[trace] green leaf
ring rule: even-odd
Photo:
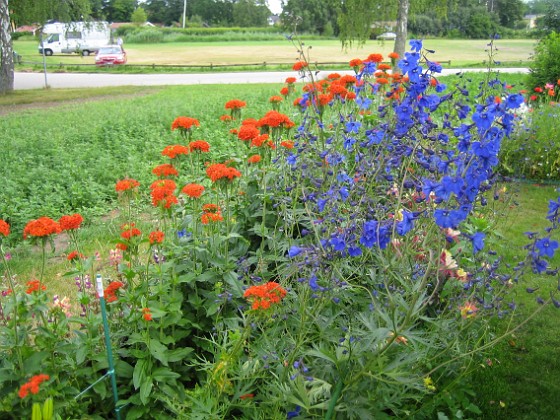
[[[133,385],[135,389],[138,389],[145,380],[147,376],[147,370],[151,370],[152,364],[149,360],[145,359],[140,359],[136,364],[133,373]]]
[[[77,364],[81,364],[85,361],[89,348],[88,346],[80,346],[76,351],[76,362]]]
[[[172,380],[179,378],[181,375],[178,373],[172,371],[167,367],[160,367],[156,369],[152,372],[152,376],[155,381],[160,381],[165,382],[171,379]]]
[[[153,386],[153,382],[151,377],[146,377],[146,378],[140,387],[140,391],[139,393],[141,402],[145,405],[147,405],[149,396],[150,396]]]
[[[180,361],[184,359],[194,351],[192,348],[188,347],[183,348],[171,350],[168,350],[167,355],[167,360],[170,362],[176,362]]]
[[[226,272],[223,276],[224,281],[229,285],[232,287],[233,294],[235,297],[239,297],[243,296],[244,290],[243,292],[242,283],[238,280],[238,276],[236,272],[232,271],[228,272]]]
[[[164,365],[167,366],[168,362],[167,354],[167,347],[160,342],[161,341],[155,339],[151,339],[149,343],[149,350],[152,356],[158,360]]]
[[[24,361],[24,372],[39,372],[44,361],[44,360],[50,356],[49,352],[44,351],[42,352],[38,352],[34,353]]]

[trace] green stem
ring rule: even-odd
[[[325,416],[325,420],[330,420],[333,416],[335,407],[338,400],[342,392],[342,390],[344,383],[342,379],[343,378],[339,378],[336,385],[329,404],[327,412]]]
[[[23,372],[23,360],[20,348],[18,329],[19,308],[16,291],[14,287],[13,277],[7,261],[5,255],[1,242],[0,243],[0,253],[2,260],[4,266],[6,271],[6,276],[5,276],[8,280],[9,286],[11,290],[11,297],[12,295],[14,309],[13,310],[14,315],[13,316],[14,336],[15,346],[15,350],[17,354],[19,369]]]

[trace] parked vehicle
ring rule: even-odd
[[[396,33],[392,32],[386,32],[377,36],[376,39],[381,40],[395,40],[396,38]]]
[[[108,45],[99,49],[96,55],[95,60],[95,64],[99,66],[125,64],[127,60],[127,56],[124,50],[121,45]]]
[[[43,49],[45,55],[50,56],[54,54],[70,54],[77,53],[86,56],[97,52],[99,48],[109,44],[111,35],[108,22],[72,22],[66,23],[54,22],[43,25],[42,31],[43,41],[38,47],[39,54],[43,54]]]

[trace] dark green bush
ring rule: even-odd
[[[527,84],[529,88],[542,87],[547,83],[551,83],[555,84],[560,77],[560,34],[553,32],[539,41],[535,49],[532,65],[530,67],[530,72],[527,78]]]

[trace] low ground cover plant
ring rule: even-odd
[[[379,53],[351,61],[355,76],[332,75],[317,81],[304,54],[293,66],[306,83],[290,77],[262,114],[246,115],[247,100],[227,100],[220,117],[227,142],[199,138],[199,115],[176,116],[171,125],[174,141],[159,148],[150,174],[141,180],[128,175],[115,179],[112,195],[118,197],[120,225],[110,255],[84,255],[78,233],[84,221],[80,213],[35,218],[21,225],[21,234],[37,243],[41,262],[36,278],[24,283],[14,276],[8,256],[2,251],[5,285],[1,299],[2,365],[1,409],[15,418],[27,417],[40,408],[47,419],[52,412],[61,417],[192,418],[363,418],[456,416],[475,417],[480,413],[462,379],[509,330],[495,338],[489,327],[491,319],[514,317],[516,305],[510,290],[523,286],[524,273],[558,275],[550,261],[559,245],[552,235],[558,224],[559,202],[550,201],[547,231],[528,233],[526,258],[514,267],[504,265],[493,248],[501,239],[493,234],[501,210],[509,205],[508,196],[496,173],[501,145],[516,129],[516,111],[526,102],[522,93],[508,91],[506,84],[492,77],[474,97],[459,84],[449,87],[437,79],[442,67],[432,60],[420,41],[414,41],[405,57],[392,56],[402,73],[392,73]],[[45,286],[44,271],[48,242],[63,232],[69,237],[67,277],[74,280],[79,291],[75,304],[59,296],[52,303]],[[109,367],[102,329],[103,320],[93,278],[102,275],[118,388],[116,399],[108,381],[100,381]],[[530,290],[541,304],[560,305],[555,297]],[[12,225],[1,220],[0,239],[9,241]],[[154,211],[145,212],[146,199]]]

